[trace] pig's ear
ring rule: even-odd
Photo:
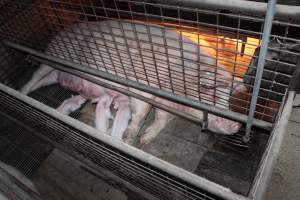
[[[242,93],[243,92],[247,92],[248,91],[246,87],[243,83],[234,83],[233,91],[232,94]]]

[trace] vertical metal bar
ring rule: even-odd
[[[262,45],[260,50],[258,63],[256,71],[256,75],[254,84],[254,88],[252,96],[249,114],[247,119],[246,132],[243,138],[243,142],[248,142],[250,138],[250,134],[253,121],[254,117],[254,114],[258,97],[260,86],[264,68],[265,60],[268,48],[269,39],[271,31],[272,25],[273,20],[275,12],[275,8],[277,0],[269,0],[267,8],[267,11],[264,24],[264,27],[262,39]]]
[[[206,130],[208,127],[208,112],[207,111],[203,111],[203,119],[202,126],[202,130]]]

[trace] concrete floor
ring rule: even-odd
[[[280,153],[271,178],[271,181],[267,190],[265,200],[300,200],[300,107],[294,107],[286,131],[280,151]],[[300,95],[298,94],[295,100],[294,106],[300,106]]]
[[[64,157],[64,153],[58,150],[54,150],[50,156],[44,161],[39,169],[32,179],[43,199],[48,200],[84,200],[128,200],[127,195],[121,191],[108,184],[104,181],[85,171]]]

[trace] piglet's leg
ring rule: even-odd
[[[20,90],[20,92],[24,94],[28,94],[32,91],[41,87],[46,83],[50,83],[49,84],[45,84],[48,85],[53,84],[53,82],[55,83],[57,79],[56,73],[52,73],[51,76],[50,73],[56,71],[51,67],[47,65],[43,64],[42,64],[37,71],[34,72],[32,77]],[[48,76],[50,75],[50,77]],[[43,82],[44,84],[42,84]],[[41,86],[39,86],[40,84]]]
[[[86,102],[86,99],[83,97],[79,95],[75,95],[77,96],[73,96],[70,98],[65,100],[56,110],[63,114],[68,115],[73,112],[79,109],[82,105],[82,104]]]
[[[216,133],[228,135],[231,135],[237,132],[238,132],[241,127],[241,124],[237,122],[227,119],[210,114],[208,116],[208,129]]]
[[[52,71],[42,79],[37,82],[31,89],[29,92],[31,92],[40,88],[46,86],[58,83],[58,71],[54,70],[55,71]]]
[[[105,94],[98,98],[98,102],[96,107],[95,116],[95,126],[97,130],[104,134],[107,134],[108,129],[109,125],[109,119],[111,119],[113,118],[110,110],[110,106],[112,102],[112,98],[108,95]]]
[[[121,140],[127,128],[131,117],[130,104],[129,97],[122,95],[113,100],[115,105],[114,108],[117,109],[116,115],[114,121],[112,129],[111,136],[115,139]]]
[[[140,143],[143,144],[141,145],[150,143],[160,132],[174,117],[175,116],[165,111],[160,109],[156,109],[155,118],[153,123],[145,130],[144,135],[141,136]],[[155,100],[156,101],[168,106],[178,109],[180,108],[180,105],[167,100],[162,98],[156,97]]]
[[[132,115],[131,122],[128,128],[128,132],[127,137],[125,141],[126,143],[130,144],[134,143],[135,138],[136,138],[139,131],[140,127],[146,116],[149,112],[151,108],[151,105],[147,103],[137,99],[133,98],[131,98],[131,105]]]
[[[145,130],[144,135],[141,136],[140,143],[141,144],[143,145],[148,144],[153,140],[168,123],[169,122],[174,118],[174,116],[167,112],[162,110],[157,109],[155,115],[155,119],[153,123]]]

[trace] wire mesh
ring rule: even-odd
[[[255,76],[256,63],[252,61],[257,58],[263,26],[263,21],[261,17],[248,16],[244,14],[234,14],[220,10],[214,11],[139,1],[103,1],[82,0],[76,1],[66,0],[62,1],[46,0],[32,2],[28,1],[16,1],[12,4],[6,5],[7,10],[14,10],[17,15],[7,21],[5,11],[1,16],[1,20],[6,22],[1,28],[1,37],[29,46],[41,51],[107,72],[182,96],[227,109],[246,114],[248,113],[253,86],[253,80]],[[270,122],[274,122],[279,107],[292,77],[295,67],[295,62],[286,61],[285,58],[297,57],[298,55],[289,44],[300,41],[295,33],[299,26],[286,21],[275,20],[271,38],[273,45],[269,46],[270,55],[266,61],[270,67],[265,69],[259,96],[255,117]],[[248,91],[232,95],[235,86],[240,83],[246,84]],[[221,90],[225,86],[227,90]]]

